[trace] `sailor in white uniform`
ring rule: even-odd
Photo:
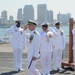
[[[74,66],[74,71],[75,69],[75,29],[74,27],[72,31],[73,37],[73,54]]]
[[[43,23],[41,24],[42,26],[42,31],[40,33],[41,38],[40,51],[41,59],[42,73],[44,75],[50,75],[51,59],[52,51],[52,38],[57,38],[57,33],[50,27],[49,29],[49,24],[47,23]],[[51,31],[50,32],[50,30],[51,30]]]
[[[6,34],[11,34],[12,36],[11,45],[13,49],[14,61],[15,72],[16,71],[23,71],[22,66],[22,56],[23,50],[25,47],[25,35],[23,30],[20,26],[20,21],[18,19],[16,22],[15,20],[15,25],[9,28],[6,32]]]
[[[37,70],[35,66],[36,66],[37,58],[38,60],[38,55],[40,44],[40,35],[35,29],[37,25],[37,23],[31,20],[29,20],[27,25],[24,26],[24,30],[26,30],[28,27],[30,31],[29,42],[28,47],[28,51],[27,64],[28,71],[28,75],[41,75],[38,70]]]
[[[57,32],[58,36],[58,38],[54,39],[53,42],[54,46],[55,46],[53,51],[53,55],[54,65],[54,70],[61,70],[62,68],[61,69],[62,56],[63,50],[65,49],[65,45],[64,36],[63,30],[60,29],[60,24],[58,20],[55,24],[55,31]]]

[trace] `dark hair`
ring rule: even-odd
[[[54,25],[60,25],[60,22],[59,22]]]
[[[42,25],[42,27],[48,27],[48,25]]]
[[[19,27],[20,27],[20,22],[17,22],[16,26]]]

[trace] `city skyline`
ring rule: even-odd
[[[6,18],[6,20],[10,20],[10,17],[12,16],[13,17],[13,20],[21,19],[21,20],[27,21],[27,19],[31,18],[32,20],[35,20],[38,21],[38,20],[42,22],[44,22],[44,21],[49,21],[50,20],[50,17],[52,18],[51,16],[53,16],[53,20],[58,20],[57,16],[58,14],[63,14],[59,12],[59,13],[56,14],[56,19],[54,18],[54,12],[52,10],[49,10],[47,9],[47,5],[46,4],[38,4],[38,6],[37,6],[37,15],[36,16],[37,16],[37,18],[36,19],[34,18],[35,17],[35,13],[34,12],[35,11],[33,5],[25,5],[24,9],[23,8],[20,8],[17,11],[16,19],[14,19],[13,15],[8,16],[8,11],[7,10],[4,10],[1,12],[1,17],[4,17],[2,16],[4,14],[6,17],[5,18]],[[65,16],[66,14],[70,14],[71,15],[71,13],[68,13],[68,12],[67,13],[63,13]],[[38,6],[39,6],[40,11],[38,11]],[[51,15],[49,16],[50,13]],[[52,14],[50,12],[52,12]],[[30,16],[29,14],[31,14]],[[31,16],[33,16],[33,18]],[[38,18],[38,16],[40,17]],[[41,9],[43,9],[41,10]],[[38,14],[38,13],[40,13]],[[39,14],[41,14],[39,15]],[[42,18],[41,17],[42,17]],[[8,18],[9,18],[9,19]],[[40,18],[41,18],[41,19]],[[44,20],[45,19],[45,20]],[[42,20],[42,21],[41,21]]]
[[[60,12],[61,14],[70,13],[71,13],[72,17],[75,18],[74,15],[75,17],[75,12],[73,8],[75,1],[74,0],[68,1],[70,0],[62,0],[64,1],[59,0],[55,1],[56,0],[49,0],[51,1],[47,0],[41,0],[43,1],[37,0],[32,1],[34,0],[26,0],[28,1],[24,0],[19,0],[21,1],[15,0],[17,1],[13,0],[14,1],[8,0],[5,2],[5,0],[1,0],[3,1],[0,1],[0,6],[1,4],[0,11],[0,15],[1,17],[1,13],[3,10],[7,10],[8,12],[8,16],[12,15],[14,18],[15,19],[17,19],[17,12],[19,8],[25,9],[24,8],[24,6],[27,5],[33,5],[35,12],[34,10],[35,15],[34,15],[36,20],[37,16],[36,18],[37,12],[37,5],[40,4],[47,4],[47,8],[48,10],[52,10],[54,13],[54,19],[56,19],[58,13]]]
[[[57,20],[61,22],[63,24],[68,24],[69,20],[70,17],[71,19],[71,14],[70,13],[62,14],[59,12],[59,14],[57,14],[57,19],[55,20],[53,16],[54,16],[53,13],[55,13],[51,10],[48,11],[47,8],[46,4],[39,4],[37,8],[38,10],[37,11],[38,15],[37,13],[37,19],[36,20],[38,23],[39,24],[43,23],[44,22],[49,22],[52,26],[53,24],[56,20]],[[23,15],[22,12],[22,8],[18,9],[17,14],[17,19],[19,19],[23,21],[20,23],[24,24],[28,22],[28,18],[29,19],[35,20],[34,17],[34,9],[32,5],[25,5],[25,6],[23,10]],[[7,24],[12,25],[14,23],[14,19],[13,16],[10,16],[8,20],[7,18],[8,14],[9,13],[5,10],[1,12],[0,24],[2,25],[6,25]],[[42,10],[41,11],[41,9],[42,9]]]

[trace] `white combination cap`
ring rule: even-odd
[[[28,24],[32,24],[36,25],[38,24],[34,21],[30,19],[28,20]]]
[[[54,25],[60,25],[60,22],[58,21],[56,21]]]
[[[49,23],[47,22],[43,23],[42,22],[41,26],[49,26]]]

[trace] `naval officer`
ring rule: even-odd
[[[44,23],[40,24],[42,25],[42,31],[40,33],[41,38],[40,49],[41,60],[42,72],[43,75],[50,75],[50,69],[51,65],[50,67],[51,63],[52,47],[52,38],[57,38],[57,33],[50,27],[49,29],[49,23]],[[50,32],[50,30],[51,30],[51,31]]]
[[[74,66],[74,72],[75,70],[75,29],[74,27],[72,31],[73,37],[73,54]]]
[[[22,21],[18,20],[14,22],[16,23],[6,31],[6,34],[11,34],[12,38],[11,45],[13,49],[14,61],[15,72],[16,71],[23,71],[22,66],[22,56],[23,50],[25,47],[25,37],[23,29],[20,27],[20,22]]]
[[[40,44],[40,35],[36,30],[37,23],[32,20],[28,20],[28,24],[24,26],[24,29],[25,31],[28,27],[30,31],[29,40],[28,44],[29,42],[28,47],[28,51],[27,64],[28,71],[28,75],[41,75],[38,70],[37,70],[35,66],[36,66],[37,58],[38,60],[38,55]]]
[[[54,70],[62,70],[61,66],[62,58],[62,53],[65,48],[65,47],[64,34],[62,29],[60,29],[60,22],[58,20],[55,24],[55,31],[57,32],[58,36],[59,37],[53,40],[53,41],[55,48],[54,46],[53,54],[54,66]]]

